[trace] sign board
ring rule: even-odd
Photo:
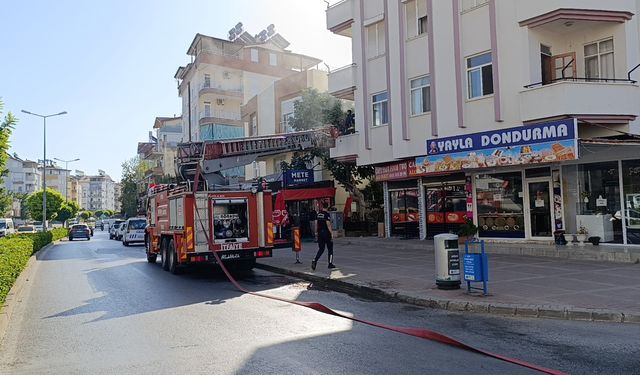
[[[486,254],[468,253],[463,255],[463,266],[464,280],[467,281],[479,282],[484,281],[488,281],[488,262]]]
[[[303,170],[289,170],[284,172],[284,182],[287,187],[300,186],[312,184],[314,181],[314,174],[313,170],[307,169]]]
[[[416,168],[418,174],[425,174],[458,170],[489,167],[546,163],[569,160],[574,160],[578,158],[577,132],[577,120],[573,118],[534,125],[528,125],[479,133],[427,140],[426,145],[428,155],[416,158]]]

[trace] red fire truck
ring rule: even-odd
[[[220,171],[249,164],[264,156],[321,146],[331,146],[332,139],[327,128],[309,131],[261,137],[252,137],[227,140],[185,143],[178,146],[176,164],[183,182],[176,184],[167,184],[150,187],[146,200],[148,224],[145,235],[147,260],[154,264],[160,254],[163,269],[176,274],[184,266],[196,263],[216,263],[213,252],[217,252],[221,260],[232,264],[238,269],[248,270],[254,267],[257,258],[271,257],[273,248],[272,193],[260,185],[230,186]]]

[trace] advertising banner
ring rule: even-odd
[[[426,142],[428,155],[416,158],[417,175],[466,169],[529,164],[547,163],[568,160],[578,159],[577,130],[577,119],[567,119],[541,124],[524,126],[459,136],[429,140]]]

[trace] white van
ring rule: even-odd
[[[0,237],[3,237],[8,235],[15,234],[15,229],[13,220],[10,218],[0,218]]]
[[[145,239],[145,229],[147,225],[147,221],[146,218],[136,217],[138,218],[129,218],[126,222],[121,225],[122,235],[122,242],[124,246],[128,246],[132,243],[144,243]]]

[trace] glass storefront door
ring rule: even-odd
[[[418,189],[403,189],[401,190],[390,191],[390,199],[391,229],[391,234],[395,236],[419,237],[419,220]]]
[[[547,238],[552,237],[553,230],[552,221],[551,199],[550,198],[551,186],[550,181],[546,180],[527,182],[529,203],[529,237],[542,237]]]
[[[427,238],[431,238],[437,234],[446,233],[457,233],[463,223],[464,225],[466,214],[466,202],[465,183],[463,181],[435,184],[430,184],[425,186],[425,210],[427,218],[426,229]]]
[[[626,234],[627,244],[640,244],[640,160],[630,160],[628,161],[622,161],[623,190],[624,198],[625,220]]]
[[[476,210],[480,237],[491,238],[525,238],[524,198],[522,172],[506,172],[494,174],[480,174],[475,177]]]

